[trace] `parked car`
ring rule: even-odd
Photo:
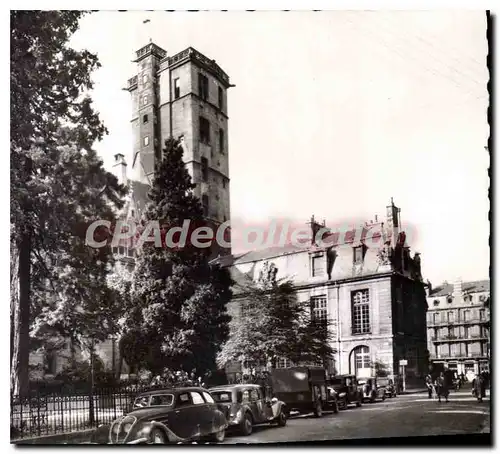
[[[367,401],[372,403],[379,399],[385,402],[386,396],[386,388],[380,385],[376,377],[371,377],[369,378],[358,379],[358,385],[363,397],[363,401]]]
[[[333,389],[337,395],[338,409],[347,409],[349,404],[354,404],[359,408],[362,404],[362,395],[358,388],[358,381],[355,375],[349,375],[344,375],[330,376],[329,383],[329,387]]]
[[[285,402],[288,412],[295,410],[301,413],[308,413],[313,412],[316,417],[321,417],[324,409],[338,412],[337,397],[336,392],[330,392],[327,388],[327,377],[326,372],[323,368],[317,367],[292,367],[281,369],[273,369],[271,373],[272,387],[275,396]]]
[[[396,397],[398,393],[397,392],[397,388],[393,378],[385,377],[379,377],[378,380],[378,386],[385,388],[385,396],[391,398]]]
[[[287,420],[285,403],[277,399],[266,396],[265,389],[261,386],[257,384],[236,384],[234,385],[227,385],[210,388],[209,391],[219,408],[224,414],[228,422],[229,428],[234,428],[240,431],[244,435],[251,435],[254,425],[266,423],[276,424],[279,426],[285,426]]]
[[[151,444],[184,443],[204,438],[208,438],[216,442],[222,442],[225,437],[225,431],[228,426],[227,420],[207,390],[199,387],[180,388],[157,390],[140,394],[134,401],[131,411],[125,415],[115,420],[112,424],[99,427],[92,436],[92,442],[100,444]]]

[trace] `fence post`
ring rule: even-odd
[[[37,404],[38,402],[37,409],[37,435],[40,436],[41,434],[41,428],[40,419],[41,421],[40,414],[40,394],[38,388],[37,391]]]

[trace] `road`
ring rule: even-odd
[[[360,408],[353,407],[336,414],[325,414],[321,419],[308,415],[290,417],[285,427],[265,426],[255,427],[252,435],[246,437],[228,434],[224,444],[294,442],[387,437],[406,437],[440,435],[451,435],[489,432],[489,422],[490,404],[489,395],[480,403],[472,396],[470,390],[465,391],[451,392],[448,403],[429,399],[425,393],[397,396],[384,402],[366,403]]]

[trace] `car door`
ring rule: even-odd
[[[262,389],[255,387],[250,390],[250,404],[252,412],[254,416],[254,422],[259,423],[267,421],[267,417],[268,409]]]
[[[189,392],[182,391],[177,394],[174,410],[170,412],[168,420],[169,422],[169,428],[178,436],[182,438],[191,438],[197,430],[196,424],[196,420],[192,421],[191,419],[193,406]]]
[[[190,391],[191,400],[193,405],[190,410],[191,419],[194,424],[193,426],[196,434],[198,432],[197,428],[199,425],[199,431],[201,436],[209,435],[212,431],[212,423],[211,412],[208,404],[203,397],[201,391]]]

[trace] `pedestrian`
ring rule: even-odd
[[[483,397],[486,397],[485,381],[483,377],[481,375],[477,374],[474,379],[472,383],[473,395],[475,395],[478,401],[478,402],[482,402]]]
[[[428,398],[430,399],[433,397],[434,393],[434,389],[432,377],[430,374],[427,374],[425,381],[426,381],[426,385],[428,389]]]
[[[441,398],[444,397],[448,403],[449,389],[443,372],[441,372],[436,382],[437,393],[439,402],[441,402]]]

